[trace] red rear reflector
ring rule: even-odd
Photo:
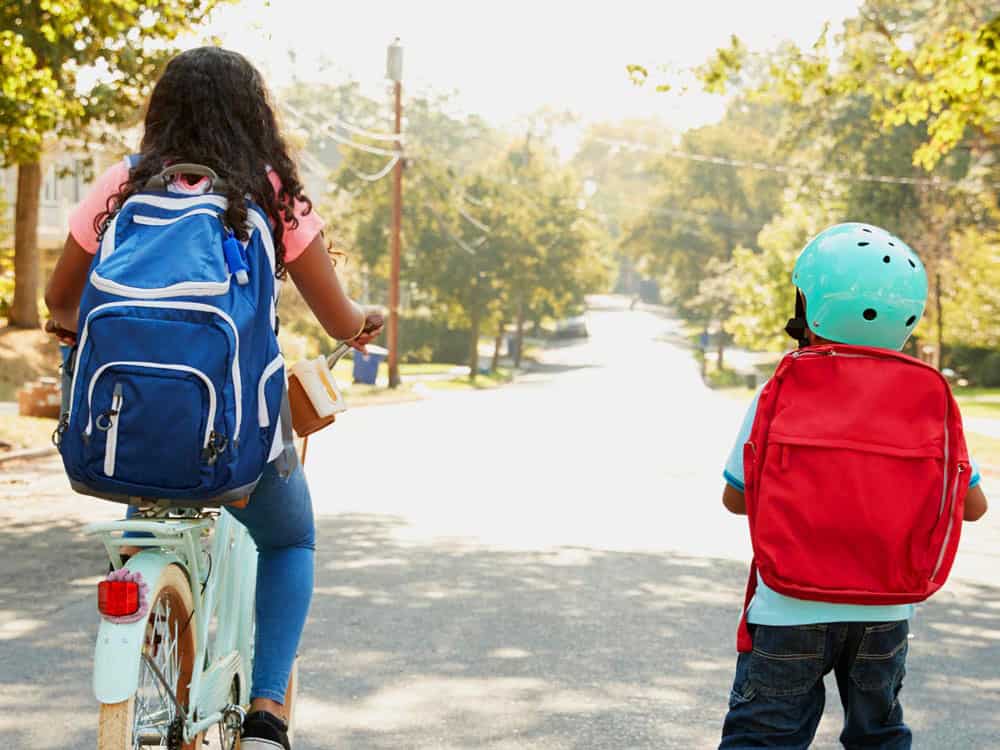
[[[131,615],[137,612],[139,608],[139,587],[137,583],[129,581],[104,581],[98,584],[98,609],[103,615],[118,617]]]

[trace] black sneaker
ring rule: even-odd
[[[241,737],[240,750],[291,750],[287,734],[288,725],[275,715],[265,711],[256,711],[248,715],[244,721]]]

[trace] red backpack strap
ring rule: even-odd
[[[753,647],[751,635],[748,626],[747,618],[749,609],[757,587],[757,570],[755,561],[752,559],[750,567],[749,576],[746,588],[745,601],[738,628],[737,641],[737,649],[739,653],[747,653],[751,651]]]

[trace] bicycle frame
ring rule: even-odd
[[[203,515],[168,519],[135,519],[89,524],[83,533],[100,537],[116,570],[123,565],[120,550],[124,545],[147,548],[129,559],[125,569],[139,572],[152,588],[167,565],[176,565],[184,571],[191,586],[194,603],[195,659],[185,726],[185,741],[220,722],[231,707],[231,689],[235,678],[239,682],[239,706],[249,704],[250,681],[248,676],[253,654],[253,618],[257,551],[246,529],[231,514],[223,512],[216,518]],[[102,619],[97,639],[93,685],[97,701],[110,704],[128,700],[138,688],[146,621],[122,625]],[[213,531],[210,551],[205,551],[202,538]],[[122,537],[127,532],[147,532],[151,537]]]
[[[116,571],[124,565],[119,549],[128,546],[145,548],[123,566],[131,572],[139,572],[152,590],[167,566],[176,565],[185,573],[192,592],[194,611],[190,622],[195,629],[195,668],[191,680],[184,732],[185,742],[229,717],[231,712],[249,704],[251,686],[248,671],[252,668],[257,551],[246,528],[228,512],[208,515],[193,509],[181,509],[179,517],[131,519],[90,524],[84,528],[84,534],[100,538]],[[95,696],[100,703],[113,704],[129,700],[138,690],[146,627],[146,621],[128,624],[114,623],[102,618],[97,638],[93,684]],[[326,360],[331,369],[351,349],[347,343],[341,343]],[[231,689],[235,679],[239,688],[237,705],[231,705]],[[212,533],[211,551],[205,552],[202,537]],[[124,537],[124,532],[142,532],[152,536]],[[169,507],[163,503],[152,506],[165,511]],[[306,439],[301,451],[304,462]]]

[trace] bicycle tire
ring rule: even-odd
[[[153,619],[163,617],[164,608],[160,604],[166,603],[167,632],[177,632],[178,673],[177,678],[177,697],[182,706],[188,706],[188,688],[194,666],[195,652],[194,601],[187,577],[181,568],[174,564],[165,568],[152,590],[143,648],[147,653],[162,643],[157,644],[157,623]],[[136,721],[136,694],[127,700],[113,704],[101,704],[99,712],[97,750],[133,750],[136,746],[134,733]],[[197,750],[201,747],[203,734],[180,746],[184,750]],[[142,684],[142,673],[149,669],[143,664],[140,670],[140,688]],[[164,743],[159,746],[165,748],[170,745]]]

